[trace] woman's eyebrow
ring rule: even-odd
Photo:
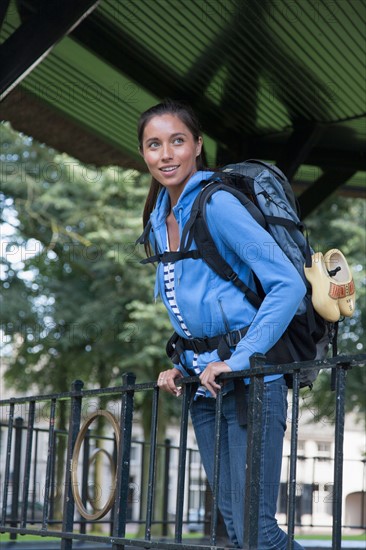
[[[170,135],[170,138],[172,138],[182,135],[180,136],[185,136],[187,135],[183,132],[177,132]],[[146,139],[146,143],[147,143],[151,141],[158,141],[161,139],[158,137],[151,137]]]

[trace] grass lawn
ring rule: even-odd
[[[320,535],[312,534],[299,534],[295,536],[297,539],[310,540],[331,540],[333,536],[329,535],[319,534]],[[342,540],[351,540],[355,541],[360,540],[366,540],[366,535],[364,532],[363,534],[355,535],[344,535],[342,536]]]
[[[61,540],[57,537],[42,537],[35,535],[18,535],[16,541],[22,542],[29,541],[35,541],[39,540],[46,541],[54,541]],[[297,539],[310,540],[331,540],[331,535],[317,534],[300,534],[295,536]],[[346,535],[342,536],[342,540],[358,541],[362,541],[366,540],[366,533],[356,535]],[[183,534],[183,538],[195,539],[195,538],[199,539],[202,535],[199,533],[191,533],[187,534]],[[10,541],[10,533],[0,533],[0,542],[6,542]],[[131,539],[135,538],[135,535],[131,534],[127,534],[126,537],[127,539]]]

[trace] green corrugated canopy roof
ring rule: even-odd
[[[190,102],[201,118],[208,157],[211,165],[237,161],[255,157],[275,162],[291,175],[297,194],[307,193],[307,200],[313,209],[319,200],[336,189],[343,194],[365,196],[366,74],[366,5],[360,0],[331,2],[274,0],[170,1],[134,1],[102,0],[67,36],[59,37],[51,51],[20,77],[18,85],[5,95],[1,105],[4,119],[10,121],[15,128],[89,163],[97,165],[114,164],[144,169],[137,150],[136,127],[139,113],[167,96]],[[2,53],[8,53],[12,36],[20,36],[25,23],[53,16],[51,0],[47,10],[41,0],[11,1],[5,14],[0,36]],[[14,66],[23,59],[20,40],[14,49]],[[29,30],[23,47],[32,51],[33,43]],[[39,32],[36,41],[43,42]],[[315,185],[322,186],[321,194]]]

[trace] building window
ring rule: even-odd
[[[305,441],[303,440],[298,440],[297,447],[297,456],[300,457],[300,458],[305,456]]]
[[[130,456],[130,461],[133,462],[137,462],[138,460],[138,449],[136,445],[132,445],[131,447]]]
[[[317,442],[317,455],[320,457],[327,457],[327,458],[331,456],[331,443],[329,442]]]

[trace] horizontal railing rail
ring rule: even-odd
[[[214,480],[212,488],[209,540],[207,544],[183,542],[184,502],[187,492],[188,415],[191,395],[199,379],[193,376],[179,380],[182,390],[176,500],[173,520],[168,517],[165,497],[164,518],[165,524],[164,537],[154,537],[152,531],[155,523],[154,507],[157,496],[157,455],[160,444],[158,437],[159,389],[155,382],[137,383],[133,374],[124,374],[121,386],[101,389],[83,389],[83,381],[74,381],[71,391],[55,394],[5,399],[0,402],[1,409],[6,414],[7,436],[5,444],[5,460],[2,479],[2,501],[0,531],[13,535],[22,534],[48,535],[61,539],[61,549],[66,550],[72,549],[73,540],[85,540],[112,544],[113,550],[122,550],[128,545],[132,547],[169,549],[194,548],[224,550],[218,543],[218,501],[222,392],[218,393],[216,401],[216,420]],[[249,396],[247,471],[245,492],[244,537],[244,549],[257,549],[261,437],[260,430],[254,429],[260,422],[265,373],[293,374],[291,430],[291,444],[288,485],[288,550],[292,549],[296,522],[296,489],[297,447],[299,416],[300,372],[305,369],[333,369],[335,381],[334,401],[335,405],[332,546],[334,550],[341,550],[342,520],[342,488],[346,377],[348,369],[365,366],[366,354],[350,356],[339,356],[331,359],[281,365],[263,365],[265,358],[261,356],[252,357],[250,370],[221,374],[219,381],[245,377],[251,380]],[[137,538],[128,537],[126,531],[130,490],[130,473],[135,394],[152,391],[151,420],[151,437],[147,447],[149,455],[147,477],[144,481],[146,494],[143,523],[145,533]],[[85,472],[80,484],[78,476],[79,455],[86,452],[90,424],[102,416],[110,423],[113,430],[113,447],[109,459],[116,465],[111,492],[103,510],[95,509],[90,513],[86,508],[87,495],[85,491],[88,482]],[[47,436],[47,447],[42,508],[38,520],[40,527],[36,529],[31,505],[33,497],[35,473],[31,467],[40,432]],[[59,436],[65,439],[66,453],[64,478],[63,507],[59,527],[53,516],[53,494],[55,479],[55,459]],[[118,403],[118,419],[109,412],[98,409],[83,419],[83,404],[86,399],[108,397]],[[102,520],[102,513],[110,515],[111,533],[104,535],[87,533],[85,526],[89,519],[92,526]],[[62,403],[69,407],[69,429],[63,432],[56,429],[57,412]],[[37,407],[45,403],[43,424],[47,418],[47,428],[37,428]],[[174,520],[174,540],[169,539],[167,526]],[[25,425],[19,421],[19,412],[25,411]],[[22,435],[26,432],[25,450],[21,453]]]

